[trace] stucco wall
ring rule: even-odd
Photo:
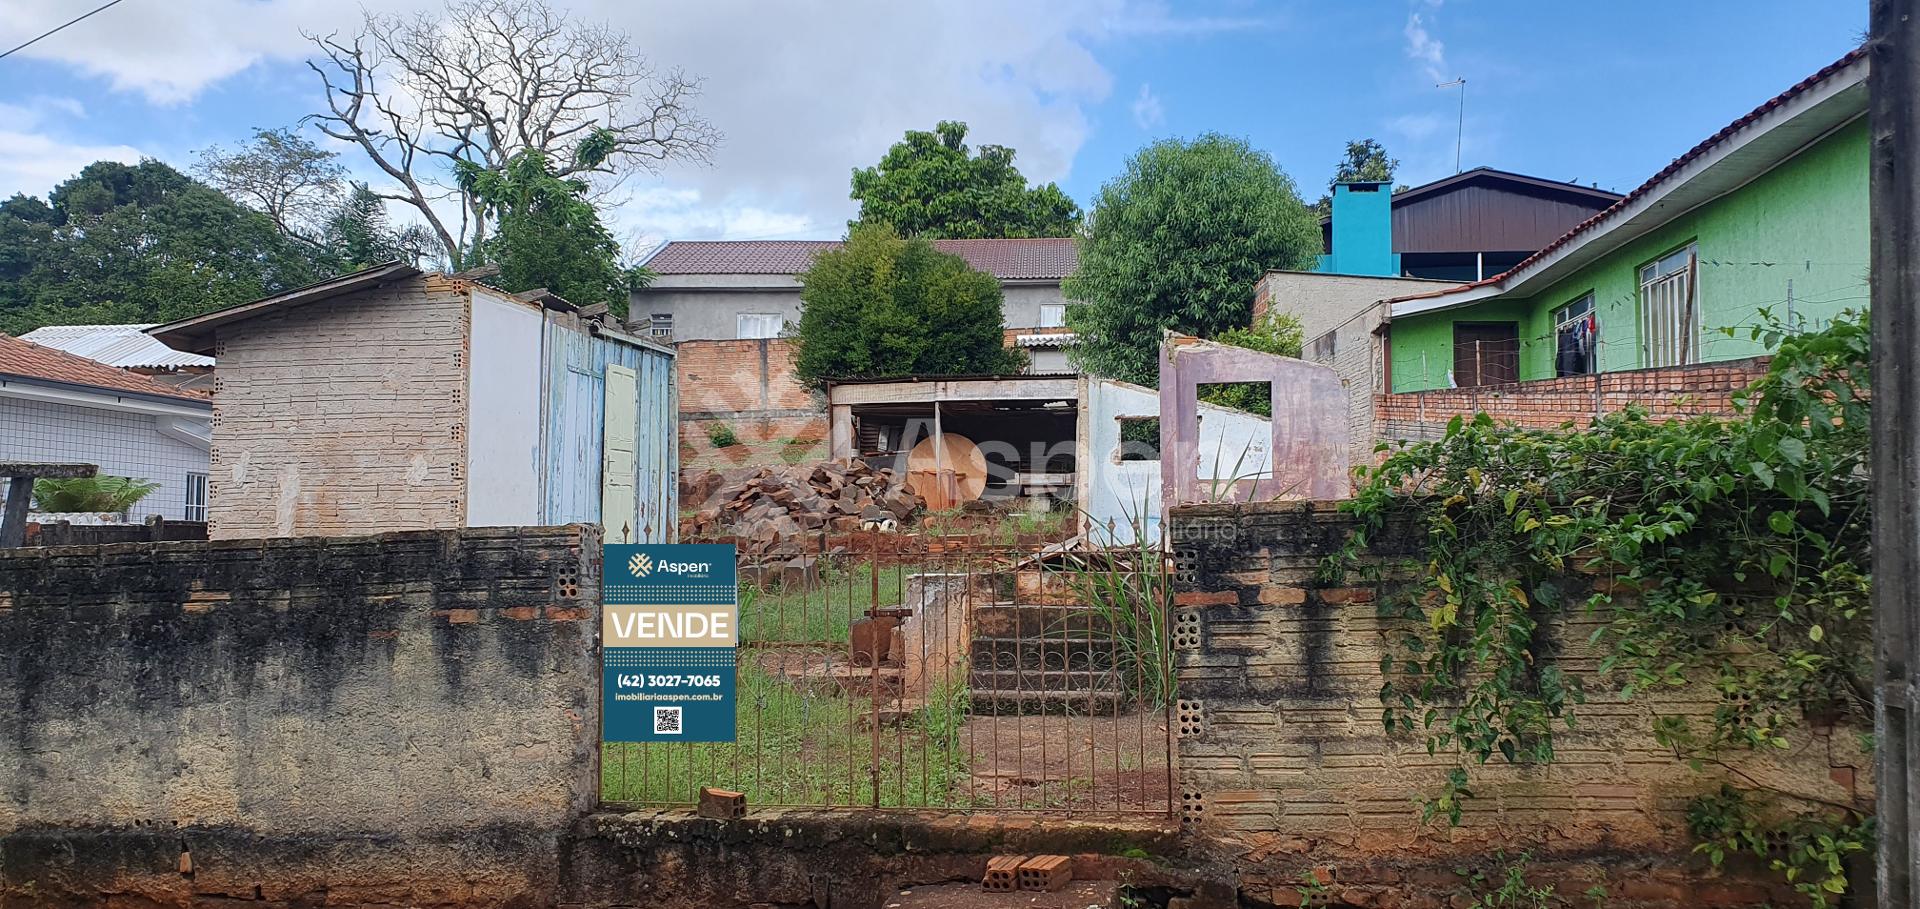
[[[128,510],[128,518],[137,522],[153,514],[171,520],[185,519],[187,473],[208,473],[209,451],[159,432],[159,423],[176,418],[127,413],[47,402],[0,398],[0,461],[16,462],[95,463],[101,475],[130,477],[160,483],[159,488]],[[200,434],[206,434],[206,419],[197,421]],[[0,480],[0,496],[6,491],[7,481]]]
[[[1446,387],[1445,370],[1451,366],[1453,321],[1519,321],[1522,380],[1552,378],[1554,353],[1552,311],[1592,292],[1601,332],[1600,363],[1602,370],[1635,369],[1646,363],[1640,346],[1638,268],[1655,259],[1697,240],[1699,260],[1700,360],[1710,362],[1755,356],[1767,352],[1749,329],[1764,322],[1763,310],[1784,321],[1791,295],[1795,322],[1815,329],[1847,309],[1864,309],[1868,301],[1868,130],[1863,116],[1746,185],[1659,228],[1529,298],[1485,303],[1457,310],[1395,319],[1392,329],[1393,391]]]
[[[224,897],[284,902],[496,905],[556,888],[559,837],[596,799],[598,538],[595,528],[574,526],[404,533],[374,537],[117,545],[0,551],[0,690],[0,819],[0,900],[35,893],[55,904],[103,902],[110,891],[141,905],[178,905]]]
[[[1603,674],[1588,638],[1606,617],[1583,615],[1542,623],[1540,657],[1585,683],[1586,702],[1572,708],[1578,725],[1556,732],[1556,761],[1548,766],[1512,766],[1496,760],[1473,769],[1460,827],[1422,825],[1416,799],[1435,795],[1457,757],[1445,750],[1432,756],[1416,737],[1390,736],[1382,730],[1379,701],[1381,644],[1393,631],[1377,604],[1386,591],[1423,571],[1422,535],[1409,526],[1394,527],[1369,539],[1369,568],[1332,582],[1321,577],[1323,561],[1346,541],[1354,520],[1326,503],[1176,506],[1168,517],[1175,562],[1175,612],[1171,625],[1181,691],[1176,713],[1182,807],[1196,849],[1211,853],[1240,876],[1242,893],[1289,906],[1304,873],[1326,869],[1342,905],[1443,906],[1462,866],[1487,867],[1525,852],[1532,856],[1532,879],[1572,896],[1597,883],[1637,906],[1738,906],[1790,902],[1778,875],[1736,863],[1716,873],[1694,854],[1684,815],[1687,799],[1720,786],[1724,771],[1696,772],[1651,736],[1654,716],[1703,716],[1724,705],[1717,691],[1680,689],[1619,698],[1619,679]],[[1786,749],[1738,761],[1749,782],[1777,785],[1846,804],[1870,795],[1870,754],[1859,750],[1859,730],[1798,727]]]
[[[1254,310],[1256,320],[1268,310],[1292,314],[1301,320],[1304,339],[1314,339],[1340,326],[1383,299],[1451,286],[1451,282],[1418,279],[1288,271],[1270,271],[1256,284]]]
[[[427,276],[243,322],[223,331],[219,341],[211,475],[211,538],[219,539],[456,527],[464,524],[467,412],[467,293],[457,285],[437,276]]]

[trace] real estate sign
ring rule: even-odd
[[[700,544],[647,545],[607,544],[604,549],[602,650],[603,656],[603,741],[639,741],[730,742],[736,740],[735,656],[738,639],[736,548],[730,545]]]

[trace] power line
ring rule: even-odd
[[[7,57],[75,24],[122,2],[124,0],[108,0],[110,1],[82,15],[55,27],[19,45],[0,53],[0,59]]]

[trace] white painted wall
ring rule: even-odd
[[[477,289],[473,292],[469,365],[469,419],[467,473],[467,526],[514,526],[541,524],[540,465],[543,332],[543,313],[534,307]]]
[[[1158,391],[1118,381],[1092,380],[1087,383],[1083,437],[1089,440],[1086,457],[1078,467],[1085,478],[1079,496],[1089,538],[1100,545],[1126,545],[1135,541],[1135,528],[1143,525],[1148,538],[1157,540],[1161,531],[1162,508],[1161,461],[1120,461],[1120,419],[1160,417],[1160,399]],[[1236,478],[1266,477],[1270,469],[1272,429],[1270,421],[1251,414],[1202,403],[1200,409],[1199,459],[1202,481],[1218,478],[1223,484]]]
[[[209,472],[208,449],[182,440],[179,436],[162,430],[169,423],[191,424],[196,434],[205,435],[210,417],[171,417],[16,398],[0,394],[0,462],[95,463],[101,475],[130,477],[160,483],[159,488],[128,510],[128,519],[138,522],[155,515],[176,521],[185,517],[187,474]],[[4,493],[6,481],[0,479],[0,493]]]

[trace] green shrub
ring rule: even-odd
[[[717,424],[707,429],[707,435],[713,447],[719,449],[731,447],[737,445],[740,441],[731,426],[724,424]]]
[[[98,476],[89,478],[41,479],[36,481],[33,494],[36,510],[48,513],[122,513],[159,488],[159,483],[124,477]]]

